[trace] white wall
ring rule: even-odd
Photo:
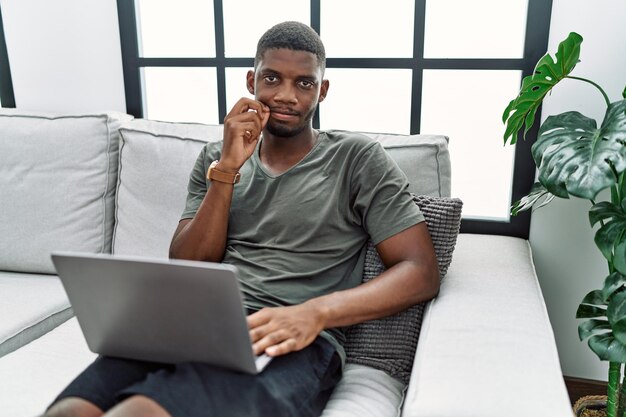
[[[112,110],[126,112],[116,1],[109,0],[0,0],[16,103],[17,108],[36,110],[59,111],[93,111]]]
[[[607,381],[607,364],[598,360],[585,343],[580,342],[577,335],[576,309],[583,297],[590,291],[601,287],[604,278],[608,273],[607,265],[593,241],[594,232],[589,226],[587,212],[591,205],[588,201],[578,199],[564,200],[555,199],[550,205],[537,211],[532,215],[530,239],[534,254],[536,267],[554,330],[564,375]],[[626,80],[626,0],[554,0],[549,45],[549,52],[555,53],[559,43],[573,30],[584,38],[581,48],[581,61],[573,71],[573,75],[591,79],[601,85],[612,101],[620,100]],[[591,85],[573,80],[564,80],[545,101],[542,114],[542,121],[549,115],[571,110],[576,110],[601,122],[605,111],[604,101],[600,93]]]

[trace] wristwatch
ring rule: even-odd
[[[211,164],[208,170],[207,175],[207,179],[224,183],[233,184],[237,184],[240,179],[240,173],[238,172],[234,174],[221,171],[215,168],[218,163],[218,160],[214,160]]]

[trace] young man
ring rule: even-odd
[[[195,363],[168,365],[100,357],[59,396],[47,415],[116,416],[319,416],[341,374],[344,358],[342,327],[392,314],[437,295],[439,284],[436,259],[423,217],[408,192],[406,178],[379,144],[361,135],[335,131],[318,131],[312,128],[312,118],[318,103],[326,97],[330,83],[323,79],[326,57],[320,37],[310,28],[297,22],[286,22],[269,29],[258,42],[254,70],[247,74],[247,88],[256,99],[241,98],[224,120],[224,141],[205,145],[190,176],[188,202],[171,244],[170,257],[228,263],[238,266],[254,351],[275,357],[263,373],[254,377]],[[388,270],[375,279],[361,286],[366,241],[371,238]]]

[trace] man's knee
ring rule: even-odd
[[[93,404],[83,399],[74,397],[69,397],[59,401],[55,404],[45,413],[43,417],[99,417],[103,415],[103,411]]]
[[[121,402],[113,408],[107,413],[107,417],[172,417],[163,407],[153,400],[145,396],[139,395],[134,395]]]

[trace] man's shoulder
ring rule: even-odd
[[[378,142],[374,139],[366,135],[367,134],[352,131],[342,130],[326,130],[320,132],[326,135],[327,139],[331,146],[346,150],[351,153],[365,151],[376,145]]]
[[[222,146],[223,144],[223,140],[219,140],[217,141],[213,141],[207,142],[204,148],[207,153],[221,152]]]
[[[325,134],[332,141],[353,143],[366,145],[375,142],[375,140],[369,136],[363,133],[359,132],[345,130],[332,129],[328,130],[323,130],[319,132]]]
[[[200,152],[200,156],[205,160],[211,162],[214,160],[220,159],[223,141],[219,140],[220,141],[213,141],[207,142]]]

